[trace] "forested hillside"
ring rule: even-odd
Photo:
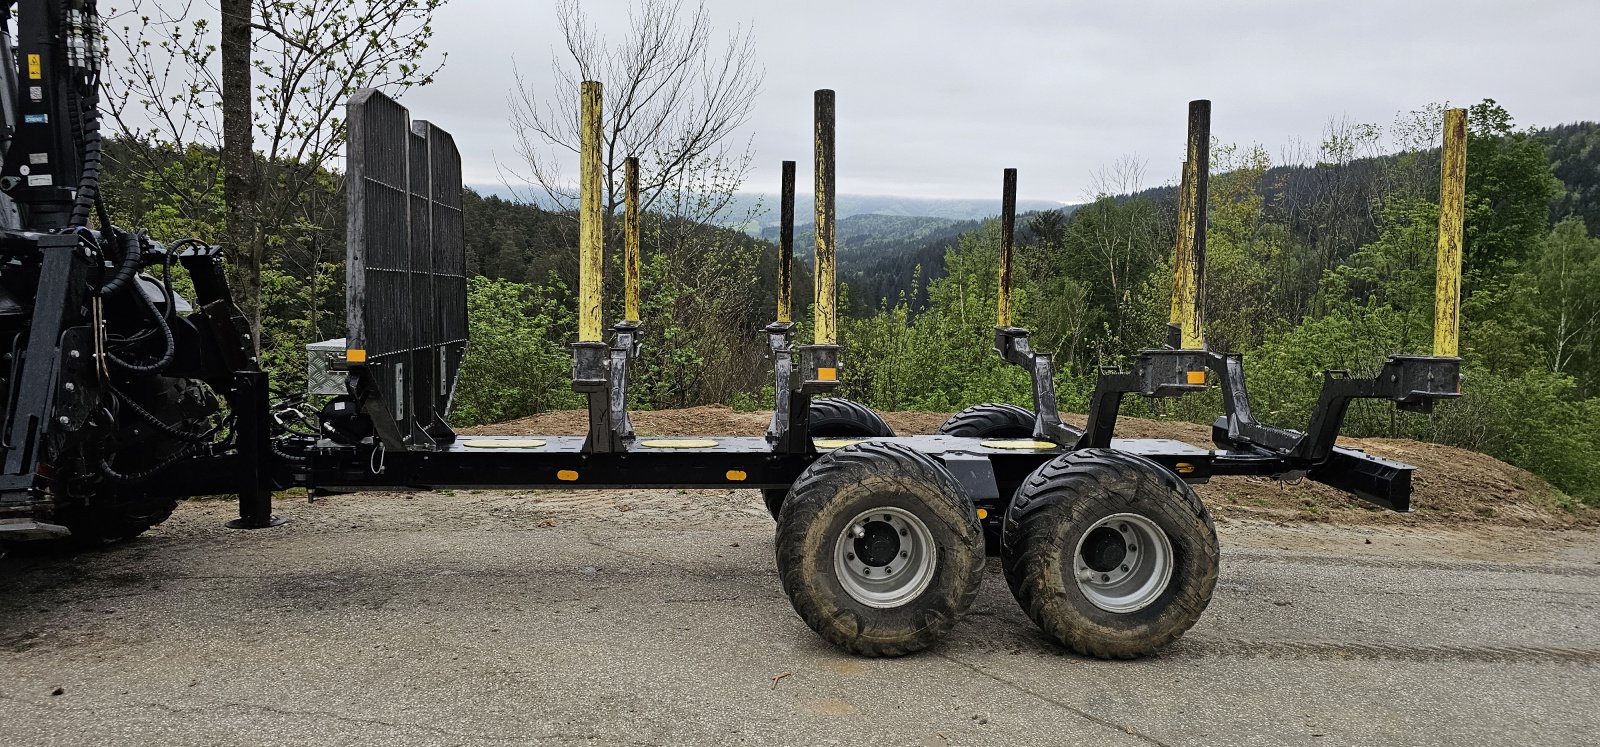
[[[1213,156],[1205,292],[1210,346],[1245,353],[1258,416],[1290,426],[1304,423],[1325,367],[1370,372],[1391,352],[1424,352],[1431,334],[1438,185],[1437,106],[1390,130],[1361,126],[1336,133],[1302,164],[1274,165],[1261,147],[1217,143]],[[1427,416],[1401,414],[1378,402],[1353,407],[1346,433],[1420,438],[1481,450],[1537,472],[1578,498],[1600,500],[1600,269],[1599,127],[1586,122],[1533,132],[1517,129],[1505,110],[1486,101],[1471,110],[1464,317],[1465,397]],[[843,324],[844,394],[883,409],[952,410],[981,401],[1030,401],[1024,374],[998,364],[991,351],[997,239],[995,222],[859,214],[838,223],[847,318]],[[1075,209],[1028,213],[1019,220],[1019,322],[1033,329],[1036,347],[1057,352],[1064,409],[1083,409],[1095,369],[1164,339],[1175,219],[1171,187],[1100,198]],[[770,241],[666,211],[651,211],[644,221],[644,356],[630,392],[636,409],[665,408],[716,402],[758,407],[771,393],[761,327],[773,318],[775,247]],[[574,218],[468,190],[465,199],[472,343],[455,404],[458,424],[491,422],[579,404],[568,385],[576,262]],[[339,175],[317,170],[276,231],[263,275],[263,357],[282,386],[300,386],[306,342],[343,335],[343,193]],[[215,237],[223,221],[214,151],[113,140],[107,141],[107,192],[117,219],[163,238]],[[1139,414],[1208,422],[1220,408],[1215,394],[1127,404]],[[797,228],[797,318],[807,336],[811,228]],[[609,319],[619,314],[619,262],[608,263]],[[611,258],[619,256],[619,230],[607,230]]]
[[[1343,368],[1370,375],[1390,353],[1425,353],[1430,343],[1437,225],[1439,107],[1429,107],[1387,132],[1375,127],[1352,127],[1328,138],[1311,164],[1274,169],[1264,148],[1224,144],[1214,145],[1205,297],[1208,342],[1214,349],[1245,352],[1257,417],[1302,428],[1317,394],[1323,368]],[[1579,165],[1594,157],[1592,124],[1534,133],[1517,129],[1504,109],[1487,100],[1470,109],[1463,334],[1466,375],[1463,398],[1427,416],[1399,413],[1385,403],[1365,402],[1352,408],[1345,433],[1435,440],[1490,453],[1539,473],[1576,497],[1600,501],[1600,497],[1600,242],[1579,214],[1600,175]],[[1064,220],[1042,213],[1019,249],[1021,317],[1040,349],[1057,351],[1064,408],[1084,408],[1095,368],[1160,341],[1169,306],[1174,220],[1169,189],[1101,198]],[[888,409],[951,409],[982,400],[1029,401],[1028,381],[1020,370],[999,366],[987,348],[996,280],[997,230],[991,222],[962,239],[945,257],[948,276],[931,283],[926,304],[902,303],[846,324],[844,334],[849,395]],[[1216,393],[1170,401],[1140,401],[1124,409],[1206,423],[1221,409]],[[1413,146],[1396,153],[1376,152],[1387,138]]]

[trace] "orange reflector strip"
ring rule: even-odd
[[[988,510],[984,508],[978,508],[976,511],[977,517],[981,520],[988,518]]]
[[[1195,467],[1192,463],[1180,462],[1175,465],[1177,473],[1184,474],[1194,473]]]
[[[346,361],[349,363],[365,363],[367,360],[367,352],[363,349],[350,349],[346,351]]]
[[[747,479],[747,476],[746,472],[738,470],[730,470],[726,472],[726,478],[731,481],[743,481]]]
[[[1202,385],[1206,383],[1206,375],[1204,371],[1186,371],[1187,383],[1190,385]]]
[[[836,367],[819,367],[817,371],[818,380],[825,381],[837,381],[838,376]]]
[[[557,478],[562,481],[576,481],[579,477],[579,473],[574,470],[559,470],[557,473]]]

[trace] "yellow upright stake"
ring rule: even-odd
[[[1433,356],[1456,357],[1459,353],[1460,294],[1462,271],[1466,161],[1466,109],[1450,109],[1445,112],[1442,158],[1439,231],[1437,254]]]
[[[1185,160],[1182,165],[1180,187],[1178,195],[1178,212],[1174,260],[1174,272],[1169,320],[1170,325],[1181,330],[1186,316],[1185,298],[1192,302],[1188,289],[1190,254],[1193,236],[1192,231],[1192,176],[1191,161]]]
[[[628,156],[625,160],[625,211],[624,224],[625,246],[625,319],[637,322],[640,318],[640,231],[638,158]]]
[[[779,254],[777,268],[777,309],[776,320],[779,324],[792,322],[792,273],[796,161],[784,160],[782,166],[780,209],[780,221]]]
[[[581,85],[581,116],[579,239],[579,307],[578,320],[579,342],[601,342],[602,322],[603,245],[601,141],[602,85],[595,81],[584,81]]]
[[[815,91],[814,107],[815,211],[815,276],[814,343],[818,345],[837,345],[837,283],[835,265],[835,209],[834,205],[835,171],[834,131],[835,91],[824,89]]]
[[[1001,225],[1001,238],[997,302],[997,327],[1008,328],[1012,326],[1012,264],[1014,237],[1017,172],[1016,168],[1006,168],[1003,173],[1003,183]]]
[[[1199,350],[1205,347],[1203,327],[1205,248],[1206,244],[1210,133],[1210,100],[1196,100],[1189,103],[1186,168],[1187,184],[1179,200],[1188,202],[1187,215],[1180,217],[1180,257],[1176,265],[1183,267],[1178,279],[1182,291],[1176,294],[1181,350]]]

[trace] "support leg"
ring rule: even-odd
[[[233,394],[230,404],[235,415],[240,469],[239,518],[227,523],[227,527],[235,529],[262,529],[283,525],[287,520],[272,513],[272,487],[268,472],[271,456],[269,434],[267,429],[268,405],[267,374],[259,371],[241,371],[235,373]]]

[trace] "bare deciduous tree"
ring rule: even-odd
[[[598,80],[605,85],[602,158],[607,186],[605,209],[610,215],[622,204],[622,159],[633,155],[641,158],[641,208],[658,210],[661,197],[696,182],[741,183],[750,159],[748,142],[740,143],[734,133],[746,123],[765,74],[755,61],[754,38],[748,29],[737,28],[719,42],[703,3],[688,6],[681,0],[642,0],[630,10],[628,32],[618,40],[607,40],[584,13],[577,0],[560,0],[556,15],[567,47],[552,60],[553,88],[545,89],[516,70],[516,86],[508,97],[510,117],[526,172],[507,171],[509,176],[530,186],[548,204],[565,212],[576,204],[575,181],[563,175],[562,163],[579,149],[577,91],[581,80]],[[727,206],[727,197],[708,205],[690,200],[672,206],[674,214],[705,223]],[[718,194],[731,195],[732,189],[717,189]]]
[[[209,7],[191,1],[126,0],[124,7],[109,11],[105,29],[107,95],[102,99],[121,137],[182,152],[194,145],[221,154],[229,240],[240,262],[235,292],[259,332],[261,269],[270,251],[281,249],[286,228],[292,224],[304,228],[305,201],[319,176],[332,169],[346,139],[342,110],[348,96],[362,87],[394,92],[430,82],[443,62],[425,63],[434,13],[446,0],[356,0],[334,3],[311,0],[220,0],[220,41],[215,34]],[[165,182],[159,163],[127,165],[172,192],[179,203],[199,197],[183,193],[194,183]],[[318,248],[326,241],[313,230],[301,239]],[[315,266],[295,269],[315,273]]]

